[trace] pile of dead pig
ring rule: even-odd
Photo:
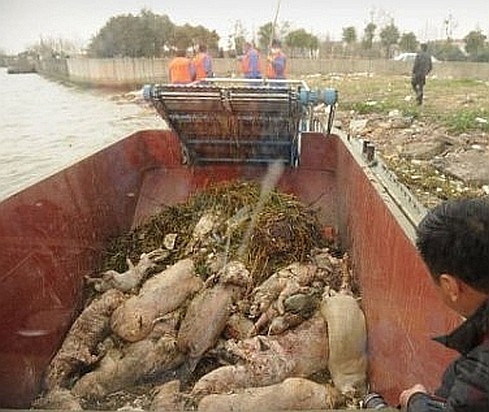
[[[366,330],[364,316],[358,302],[358,293],[346,253],[343,257],[325,238],[315,210],[306,206],[294,197],[274,190],[266,192],[254,183],[234,182],[207,188],[182,204],[166,208],[137,229],[113,241],[101,273],[87,279],[88,298],[85,308],[74,322],[61,347],[50,363],[44,379],[44,392],[33,404],[34,408],[53,409],[223,410],[310,409],[341,408],[357,406],[366,389]]]

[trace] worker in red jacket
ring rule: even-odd
[[[211,56],[207,53],[207,46],[203,44],[199,45],[198,54],[194,57],[194,62],[196,73],[196,80],[213,77],[213,64]]]
[[[194,64],[190,58],[186,57],[186,50],[178,50],[176,53],[176,57],[170,62],[168,67],[169,71],[169,82],[173,84],[183,84],[190,83],[194,81],[196,77],[196,72]]]
[[[286,58],[285,54],[281,50],[281,43],[277,40],[273,40],[270,53],[267,60],[267,78],[272,79],[286,79]]]

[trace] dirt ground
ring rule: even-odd
[[[313,87],[332,87],[338,90],[339,100],[335,126],[354,137],[371,141],[380,157],[425,206],[430,207],[445,199],[461,197],[483,196],[489,194],[489,82],[473,80],[439,79],[435,75],[429,76],[425,89],[425,99],[422,107],[416,104],[410,84],[410,76],[378,76],[366,72],[352,75],[342,75],[314,76],[306,80]]]

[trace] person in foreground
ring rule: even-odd
[[[429,394],[422,384],[418,384],[402,392],[399,399],[401,407],[410,412],[434,411],[473,412],[489,411],[489,198],[478,198],[446,201],[428,212],[419,225],[417,231],[417,247],[431,274],[443,302],[466,320],[448,335],[434,339],[459,352],[460,356],[445,370],[440,387],[433,394]]]

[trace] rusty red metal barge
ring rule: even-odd
[[[452,354],[430,341],[430,337],[448,331],[459,320],[442,306],[432,288],[427,271],[413,244],[414,227],[425,211],[374,155],[372,146],[331,129],[331,121],[336,101],[334,91],[313,92],[300,82],[237,84],[223,80],[224,86],[211,81],[195,86],[150,86],[145,93],[173,129],[140,131],[7,199],[0,203],[1,330],[0,343],[0,408],[27,408],[40,390],[43,373],[79,310],[82,302],[83,277],[96,268],[109,239],[137,225],[163,205],[176,204],[211,183],[236,179],[260,181],[267,172],[270,163],[278,161],[286,165],[278,182],[278,189],[297,195],[302,201],[319,205],[322,224],[336,231],[343,247],[350,253],[354,269],[360,280],[368,330],[369,380],[372,388],[394,403],[403,388],[422,381],[433,390]],[[323,118],[316,117],[318,105],[328,110]]]

